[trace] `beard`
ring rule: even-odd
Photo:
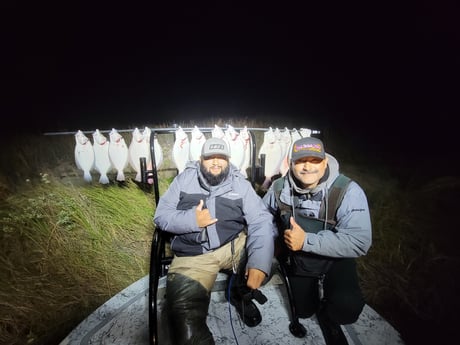
[[[217,175],[213,175],[213,174],[209,172],[200,164],[200,170],[202,174],[206,180],[209,184],[209,185],[214,186],[218,185],[223,181],[225,180],[229,173],[229,166],[223,169],[221,173]]]

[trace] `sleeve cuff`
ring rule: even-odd
[[[308,233],[305,239],[302,250],[306,252],[311,252],[311,248],[317,245],[318,239],[318,238],[317,234],[312,233]]]

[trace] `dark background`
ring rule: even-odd
[[[14,2],[2,5],[3,46],[2,101],[4,108],[2,129],[6,131],[67,131],[121,128],[214,118],[252,118],[269,120],[283,118],[299,127],[316,128],[349,133],[350,140],[361,141],[364,147],[386,152],[390,158],[421,160],[426,157],[445,158],[457,152],[455,117],[458,113],[459,41],[458,8],[454,1],[425,1],[376,4],[372,2],[305,2],[302,6],[285,3],[254,2],[250,5],[231,1],[216,1],[201,5],[197,3],[142,6],[125,2],[101,2],[85,5],[74,2],[19,4]]]

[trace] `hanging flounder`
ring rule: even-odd
[[[154,152],[156,168],[158,170],[161,166],[163,162],[164,159],[162,146],[160,144],[157,136],[155,134],[154,137]],[[149,127],[145,127],[143,134],[150,148],[150,143],[151,131]],[[152,169],[151,161],[147,166],[148,169]]]
[[[259,159],[262,154],[265,154],[265,160],[264,171],[265,179],[261,187],[266,190],[270,186],[272,177],[279,174],[282,157],[282,148],[279,142],[276,138],[275,134],[271,126],[264,134],[264,138],[263,142],[259,151]]]
[[[140,158],[143,157],[146,159],[146,165],[151,167],[151,158],[149,144],[149,138],[146,139],[145,134],[136,127],[132,133],[132,139],[130,143],[128,151],[129,153],[129,164],[136,173],[135,181],[141,182],[141,175]]]
[[[100,174],[99,182],[102,184],[107,184],[110,182],[107,174],[112,168],[112,164],[110,160],[109,153],[109,142],[105,136],[97,128],[92,134],[93,138],[93,142],[94,156],[95,160],[94,165],[95,170]]]
[[[230,147],[230,143],[229,143],[224,131],[221,127],[216,124],[215,125],[212,131],[211,132],[211,137],[216,138],[222,139],[223,140],[227,143],[228,147]]]
[[[224,131],[227,141],[229,145],[231,156],[229,161],[239,169],[242,167],[244,159],[244,140],[240,137],[240,133],[236,131],[234,127],[230,125],[228,125],[227,129]]]
[[[212,131],[211,132],[211,136],[214,138],[218,138],[223,140],[226,141],[228,146],[230,146],[230,145],[224,131],[221,127],[216,124],[215,125]]]
[[[212,131],[211,130],[211,135],[213,138],[217,138],[225,140],[225,134],[222,128],[216,124],[215,125]]]
[[[251,164],[251,136],[247,128],[247,126],[244,126],[244,128],[240,130],[239,136],[243,142],[243,146],[244,156],[242,164],[240,170],[243,175],[247,178],[248,177],[247,173],[247,169]]]
[[[199,160],[201,154],[201,150],[203,145],[206,140],[205,136],[200,129],[196,126],[195,125],[191,132],[190,149],[190,161]]]
[[[153,141],[154,149],[154,153],[156,169],[158,171],[160,168],[163,162],[164,157],[162,148],[159,142],[158,138],[155,133],[154,136]],[[148,145],[149,151],[149,153],[151,153],[150,143],[152,132],[150,128],[146,126],[143,131],[144,140],[145,140]],[[151,171],[153,168],[153,164],[151,154],[149,154],[150,158],[146,165],[147,170]],[[148,177],[150,178],[147,178],[147,183],[152,184],[153,184],[153,178]]]
[[[291,143],[291,135],[289,129],[285,126],[284,130],[280,131],[280,140],[279,140],[282,147],[282,156],[283,158],[280,167],[280,172],[283,177],[287,172],[289,168],[288,155],[290,149]]]
[[[172,154],[172,158],[175,165],[178,170],[178,173],[180,173],[184,170],[186,165],[189,160],[190,148],[190,144],[188,136],[186,132],[179,126],[175,132],[175,141],[173,147]]]
[[[79,129],[75,135],[76,146],[74,150],[75,160],[76,165],[78,169],[82,170],[84,174],[83,177],[86,182],[92,182],[91,170],[94,166],[94,151],[91,142],[87,136]]]
[[[303,138],[306,137],[310,137],[312,132],[312,130],[307,128],[300,128],[299,133]]]
[[[129,151],[124,139],[120,133],[115,129],[113,127],[109,135],[110,139],[109,148],[109,155],[111,162],[113,166],[117,171],[117,175],[116,180],[119,181],[125,181],[124,169],[128,166],[128,161]]]
[[[299,132],[296,128],[293,128],[291,132],[291,141],[292,143],[299,139],[303,138],[302,137]]]

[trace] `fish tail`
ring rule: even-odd
[[[123,171],[119,171],[117,174],[117,181],[125,181],[125,177]]]
[[[84,180],[87,182],[92,182],[92,177],[89,171],[85,171],[84,174]]]
[[[108,176],[104,174],[103,173],[100,177],[99,182],[102,184],[109,184],[110,181],[109,180]]]

